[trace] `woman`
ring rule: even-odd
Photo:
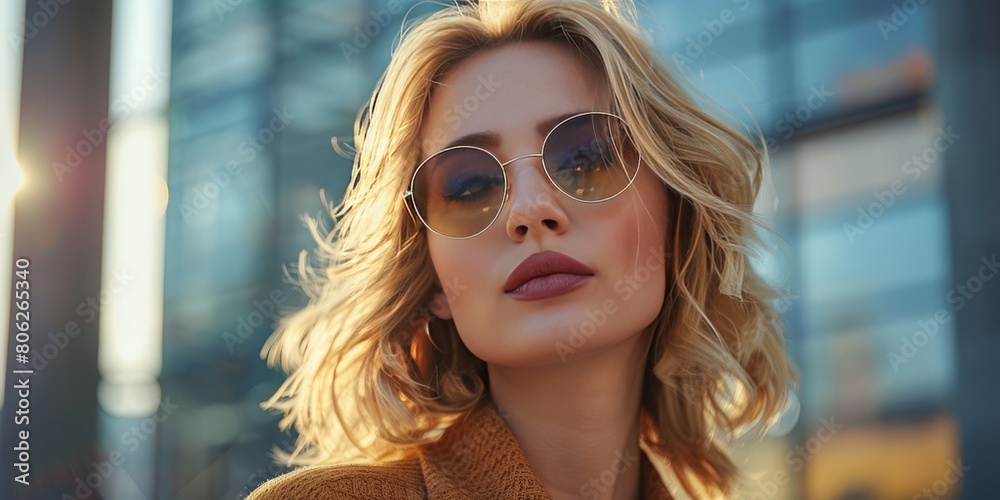
[[[322,273],[300,256],[301,281],[310,305],[285,319],[265,348],[269,364],[279,363],[290,376],[264,407],[283,411],[282,428],[295,427],[299,435],[295,451],[278,455],[288,465],[308,465],[261,485],[249,498],[700,498],[732,494],[740,472],[726,449],[738,432],[778,417],[795,371],[783,349],[779,317],[768,301],[776,296],[748,264],[757,226],[752,209],[765,164],[755,145],[698,108],[656,58],[636,26],[632,6],[582,1],[482,1],[437,12],[405,34],[356,129],[357,156],[351,184],[341,205],[331,210],[338,223],[326,236],[309,220],[320,249]]]

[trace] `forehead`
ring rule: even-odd
[[[604,110],[607,99],[606,85],[599,70],[568,45],[545,41],[530,41],[512,44],[478,53],[461,62],[433,84],[428,107],[421,129],[421,158],[439,150],[457,137],[480,132],[496,133],[503,143],[506,139],[525,138],[528,133],[534,136],[534,125],[548,118],[576,111]]]

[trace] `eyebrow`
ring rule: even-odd
[[[489,132],[480,132],[464,135],[448,143],[443,149],[461,145],[464,146],[477,146],[485,149],[498,148],[500,143],[499,136],[496,132],[491,131]],[[544,119],[536,123],[535,130],[539,137],[544,137],[558,124],[571,117],[587,111],[574,111]]]

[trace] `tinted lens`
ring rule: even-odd
[[[453,237],[467,237],[477,234],[489,226],[498,215],[504,195],[505,180],[503,168],[494,157],[482,150],[466,147],[458,147],[442,151],[425,161],[418,169],[412,188],[414,204],[421,217],[436,232]]]
[[[615,196],[628,187],[638,171],[639,155],[629,136],[625,123],[615,116],[594,113],[578,116],[560,124],[548,137],[543,148],[543,158],[547,173],[558,188],[566,194],[581,201],[601,201]]]

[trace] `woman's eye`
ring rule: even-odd
[[[457,179],[448,183],[449,187],[445,189],[443,195],[444,199],[450,202],[467,202],[476,200],[485,195],[495,184],[489,177],[481,176],[469,177],[471,178]]]
[[[560,174],[584,174],[599,170],[607,166],[612,160],[609,149],[597,143],[593,143],[586,145],[582,145],[569,157],[567,162],[559,169]]]

